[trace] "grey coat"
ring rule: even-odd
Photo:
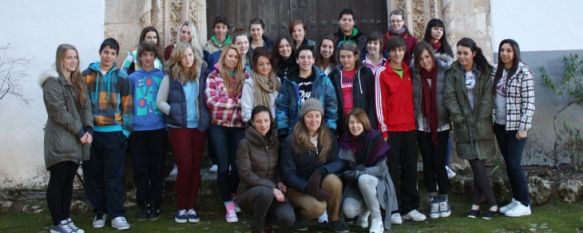
[[[79,163],[83,160],[89,160],[90,144],[82,145],[79,140],[83,135],[87,127],[93,128],[93,120],[89,96],[87,95],[83,104],[78,104],[76,95],[72,85],[68,84],[64,78],[55,73],[51,74],[44,73],[40,78],[40,82],[43,92],[43,98],[47,112],[48,117],[44,131],[44,151],[45,165],[47,169],[56,164],[61,162],[68,161]]]
[[[446,79],[445,74],[449,66],[446,62],[439,61],[438,59],[436,63],[438,71],[437,72],[436,91],[437,99],[438,121],[438,128],[449,125],[449,112],[446,108],[444,101],[445,79]],[[422,101],[423,96],[421,75],[419,70],[413,68],[411,69],[413,78],[412,81],[413,88],[413,92],[414,108],[416,121],[419,127],[419,120],[428,117],[423,116]]]

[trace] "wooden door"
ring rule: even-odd
[[[387,12],[386,1],[380,0],[249,0],[245,1],[241,0],[207,0],[207,14],[208,36],[212,35],[212,23],[216,15],[223,15],[227,17],[231,25],[231,29],[240,28],[248,30],[248,24],[250,20],[257,17],[263,19],[266,25],[265,34],[269,37],[273,39],[281,34],[289,35],[288,28],[289,22],[294,19],[302,19],[307,24],[308,30],[307,34],[310,39],[317,40],[324,35],[336,32],[338,29],[338,15],[341,10],[345,8],[351,8],[355,13],[355,17],[356,25],[365,33],[375,30],[382,32],[387,31]]]

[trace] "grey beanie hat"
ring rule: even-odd
[[[319,111],[322,115],[323,116],[324,115],[324,111],[320,101],[314,98],[310,98],[303,103],[300,110],[300,117],[302,117],[307,113],[311,111]]]

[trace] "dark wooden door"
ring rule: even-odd
[[[387,14],[386,1],[380,0],[207,0],[207,20],[208,32],[209,38],[212,34],[212,22],[216,15],[223,15],[227,17],[231,25],[232,29],[237,28],[241,28],[248,30],[248,24],[250,20],[257,17],[263,19],[266,25],[265,34],[273,39],[281,34],[289,35],[288,28],[289,22],[294,19],[302,19],[307,24],[308,30],[308,38],[317,40],[324,35],[336,32],[338,29],[338,15],[341,10],[345,8],[351,8],[355,13],[355,18],[356,24],[364,33],[376,30],[382,32],[387,31]]]

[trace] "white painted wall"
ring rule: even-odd
[[[11,57],[25,58],[30,59],[30,64],[26,69],[26,75],[18,78],[22,87],[22,92],[30,101],[30,105],[25,105],[11,96],[0,101],[0,188],[10,188],[14,187],[35,188],[41,187],[46,184],[47,173],[44,166],[43,147],[43,128],[47,117],[42,98],[42,91],[37,81],[39,74],[53,66],[57,46],[62,43],[70,43],[77,47],[80,54],[81,64],[81,69],[86,68],[89,63],[98,59],[98,52],[99,46],[104,36],[104,21],[105,5],[103,0],[32,0],[28,1],[6,1],[0,8],[0,20],[2,27],[0,31],[0,46],[9,43],[14,47],[10,50]]]
[[[540,51],[563,50],[579,50],[583,49],[583,30],[580,30],[583,23],[583,14],[580,13],[583,8],[583,1],[579,0],[510,0],[491,0],[492,44],[496,51],[500,41],[507,38],[515,39],[520,45],[522,51]]]

